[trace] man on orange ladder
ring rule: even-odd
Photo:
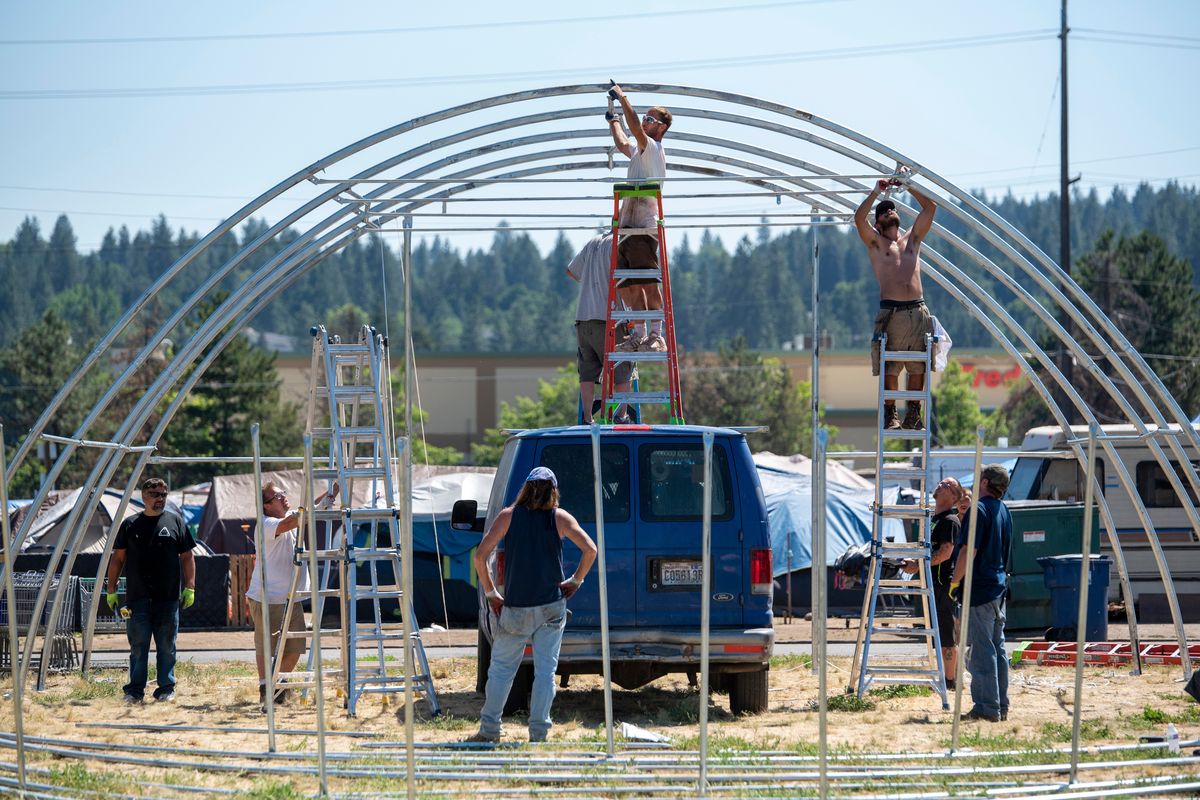
[[[630,181],[662,180],[666,175],[666,160],[661,141],[673,121],[671,112],[662,106],[653,106],[640,118],[619,85],[614,83],[608,93],[621,104],[625,121],[633,138],[631,142],[621,123],[621,115],[607,112],[606,117],[616,148],[630,159],[627,176]],[[618,269],[657,269],[659,248],[656,237],[642,233],[622,237],[618,247]],[[663,306],[660,280],[656,278],[622,280],[617,289],[621,297],[631,310],[660,310]],[[653,197],[629,197],[622,202],[620,224],[622,228],[655,228],[657,224],[657,205]],[[636,323],[631,335],[617,347],[622,351],[666,351],[662,320],[654,320],[647,334],[646,323]]]
[[[920,248],[933,223],[937,204],[910,186],[907,190],[922,208],[912,227],[904,233],[900,228],[900,218],[893,201],[885,199],[875,207],[875,224],[867,222],[871,206],[882,192],[902,184],[900,175],[879,180],[875,188],[857,209],[854,216],[856,228],[865,245],[880,288],[880,309],[875,319],[872,347],[872,374],[878,376],[880,367],[879,334],[887,333],[887,350],[921,351],[925,349],[925,334],[933,334],[933,320],[924,302],[920,273]],[[900,369],[907,370],[907,390],[916,391],[924,388],[925,362],[888,362],[884,380],[886,390],[898,390]],[[885,400],[884,428],[919,430],[923,428],[920,403],[909,401],[903,424],[899,419],[894,400]]]

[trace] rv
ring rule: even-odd
[[[1147,439],[1132,425],[1105,425],[1100,429],[1129,475],[1162,548],[1186,621],[1200,621],[1200,539],[1192,526],[1183,504],[1151,450]],[[1121,484],[1108,454],[1096,443],[1096,471],[1128,569],[1139,622],[1170,622],[1170,617],[1163,585],[1149,541],[1133,501]],[[1078,460],[1027,456],[1018,458],[1005,500],[1042,500],[1083,501],[1086,492]],[[1153,425],[1148,426],[1189,494],[1192,505],[1197,505],[1197,497],[1184,465],[1180,463],[1164,437],[1176,436],[1194,471],[1200,469],[1200,454],[1177,424],[1161,432]],[[1058,426],[1029,429],[1020,448],[1024,452],[1070,451],[1068,435]],[[1087,426],[1072,426],[1069,433],[1071,441],[1087,440]],[[1120,597],[1119,576],[1114,566],[1109,597]],[[1101,550],[1112,557],[1111,545],[1106,535],[1101,535]],[[1200,433],[1200,425],[1193,424],[1193,429]]]

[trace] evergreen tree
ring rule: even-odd
[[[934,422],[938,446],[975,445],[977,427],[985,422],[985,416],[979,407],[977,395],[971,386],[970,376],[957,361],[949,359],[932,394],[935,416]]]
[[[164,433],[160,448],[164,453],[186,456],[243,456],[252,454],[250,426],[257,421],[261,426],[260,447],[264,455],[298,455],[302,453],[302,425],[299,405],[280,400],[281,379],[274,368],[275,354],[252,345],[244,336],[237,336],[223,350],[193,388]],[[205,480],[215,474],[245,472],[244,464],[205,464],[171,465],[172,484],[182,485]],[[225,298],[218,298],[205,303],[200,313],[201,319],[209,317]]]

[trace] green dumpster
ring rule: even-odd
[[[1051,614],[1050,591],[1045,585],[1043,568],[1038,558],[1080,552],[1082,547],[1081,531],[1083,526],[1084,507],[1082,503],[1044,500],[1006,501],[1013,520],[1013,544],[1009,578],[1010,592],[1006,606],[1007,628],[1013,630],[1050,628],[1054,623]],[[1093,553],[1099,553],[1099,515],[1094,509],[1091,548]]]

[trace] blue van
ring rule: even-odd
[[[769,660],[773,650],[771,549],[764,495],[743,433],[723,428],[637,424],[606,427],[600,441],[612,681],[631,690],[672,672],[695,677],[699,670],[701,597],[703,432],[713,431],[712,570],[710,598],[710,683],[715,691],[728,693],[733,713],[761,712],[767,708]],[[562,507],[574,515],[589,534],[596,539],[592,445],[588,426],[521,431],[510,438],[504,448],[489,501],[486,527],[502,508],[513,503],[528,473],[536,466],[548,466],[557,476]],[[568,606],[570,613],[557,670],[565,683],[571,675],[602,673],[598,580],[595,568]],[[495,618],[481,591],[480,598],[478,665],[480,690],[485,684]],[[510,696],[510,707],[522,707],[532,684],[532,661],[519,671]],[[568,575],[578,563],[579,549],[564,539],[564,564]],[[502,543],[489,565],[494,576],[503,576]]]

